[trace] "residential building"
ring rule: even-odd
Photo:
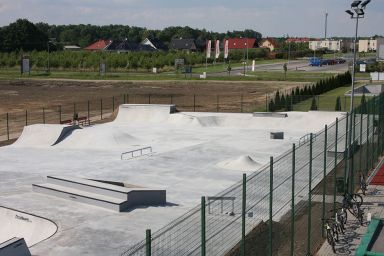
[[[76,45],[67,45],[62,49],[69,51],[80,51],[81,49],[82,48]]]
[[[307,43],[311,40],[308,38],[289,38],[284,42],[289,43]]]
[[[384,38],[378,38],[374,39],[371,39],[359,40],[359,42],[358,46],[359,52],[370,52],[377,51],[378,47],[380,44],[384,44]]]
[[[151,47],[156,50],[167,50],[167,47],[164,45],[165,44],[158,39],[156,38],[145,38],[141,43],[141,45],[147,45]]]
[[[153,51],[155,50],[152,46],[143,44],[139,44],[134,42],[128,41],[127,37],[126,39],[122,40],[118,40],[114,41],[104,49],[107,51],[114,51],[120,53],[128,52],[141,51]]]
[[[101,39],[103,40],[99,40],[90,45],[85,48],[84,49],[84,50],[93,51],[101,51],[106,49],[113,41],[111,40],[107,40]]]
[[[343,47],[343,41],[341,40],[335,40],[329,39],[321,40],[317,39],[319,40],[313,40],[309,41],[309,49],[313,50],[326,49],[332,51],[341,51]]]
[[[172,39],[170,43],[170,49],[177,50],[185,50],[189,52],[193,52],[197,51],[197,47],[194,39],[185,39],[179,38],[181,39]]]
[[[265,38],[267,39],[263,39],[260,45],[260,47],[264,48],[268,48],[271,52],[278,48],[278,44],[276,40],[272,38]]]
[[[229,39],[228,40],[228,49],[244,49],[257,48],[257,42],[255,38],[231,38]]]

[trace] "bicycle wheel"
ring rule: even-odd
[[[332,225],[332,234],[335,242],[338,242],[339,240],[339,236],[337,224],[334,222]]]
[[[360,206],[359,208],[358,204],[354,203],[353,202],[350,208],[348,208],[348,210],[354,217],[358,218],[359,216],[359,212]]]
[[[363,204],[363,199],[361,195],[357,194],[352,194],[351,197],[351,201],[352,203],[356,203],[359,207]]]
[[[347,213],[345,209],[343,208],[342,208],[338,210],[337,215],[339,222],[343,224],[343,227],[347,222]]]
[[[332,235],[330,230],[328,228],[327,231],[327,240],[329,244],[332,248],[333,252],[336,253],[335,246],[335,242]]]

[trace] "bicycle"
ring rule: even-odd
[[[363,201],[362,197],[358,194],[353,194],[345,193],[344,196],[342,204],[342,209],[340,212],[346,220],[347,218],[346,210],[347,210],[359,221],[362,226],[363,224],[363,217],[364,213],[362,209],[361,208]]]
[[[360,172],[359,177],[360,175],[360,188],[364,196],[366,195],[367,188],[367,184],[363,173]]]
[[[339,240],[337,228],[336,224],[334,220],[335,219],[321,219],[325,221],[324,227],[326,232],[327,241],[330,246],[331,246],[334,253],[336,253],[335,244],[336,246],[336,241],[338,241]]]

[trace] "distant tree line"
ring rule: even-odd
[[[17,21],[10,24],[8,26],[0,27],[0,51],[5,52],[19,51],[46,50],[49,38],[55,38],[58,43],[56,45],[59,49],[64,45],[78,45],[81,47],[85,47],[100,39],[104,39],[121,40],[126,38],[130,41],[138,43],[148,37],[156,38],[167,45],[174,38],[182,38],[195,39],[196,41],[205,44],[206,39],[217,39],[222,40],[225,38],[242,37],[255,38],[260,41],[262,36],[259,32],[249,29],[242,31],[235,31],[223,33],[214,32],[203,29],[195,29],[187,26],[185,27],[177,26],[164,28],[163,30],[152,30],[147,28],[124,25],[111,25],[99,26],[87,24],[73,25],[50,25],[46,23],[32,23],[26,19],[18,19]]]
[[[272,99],[270,99],[268,106],[268,110],[272,112],[282,110],[291,111],[293,105],[299,103],[308,99],[312,98],[311,110],[317,110],[317,102],[314,96],[322,94],[337,88],[351,84],[352,80],[351,75],[349,71],[345,72],[347,73],[337,75],[329,78],[323,79],[313,84],[305,86],[301,88],[297,87],[294,89],[292,89],[290,93],[281,93],[277,91]],[[341,102],[339,102],[337,107],[341,108]]]
[[[175,59],[185,59],[185,65],[192,66],[198,66],[205,65],[205,53],[199,53],[189,54],[182,51],[176,51],[130,52],[126,53],[106,52],[70,51],[57,51],[50,53],[49,59],[51,68],[67,70],[77,70],[98,71],[100,62],[104,62],[107,66],[107,70],[114,71],[118,70],[123,71],[132,71],[143,70],[148,71],[153,67],[160,69],[171,70],[174,66]],[[48,56],[48,51],[33,51],[29,52],[0,52],[0,67],[12,68],[20,66],[20,60],[22,55],[29,57],[32,70],[47,68]],[[265,58],[268,54],[268,50],[260,48],[249,49],[248,55],[249,59]],[[229,60],[232,62],[241,62],[244,58],[244,50],[231,50],[229,53]],[[221,55],[217,62],[224,62],[223,55]],[[214,59],[210,59],[207,63],[212,63]]]

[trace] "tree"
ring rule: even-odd
[[[336,111],[341,111],[341,99],[339,95],[336,100],[335,112]]]
[[[46,34],[37,28],[34,24],[30,22],[26,19],[19,19],[15,22],[10,24],[2,29],[3,45],[2,49],[9,52],[22,50],[26,51],[39,50],[45,50],[47,47],[48,38]]]
[[[318,110],[316,98],[317,97],[313,97],[310,109],[311,110],[313,111]]]
[[[268,105],[268,109],[270,112],[274,112],[276,110],[275,103],[272,99],[271,99]]]
[[[363,91],[363,95],[361,99],[361,114],[366,114],[367,112],[367,105],[365,93]]]

